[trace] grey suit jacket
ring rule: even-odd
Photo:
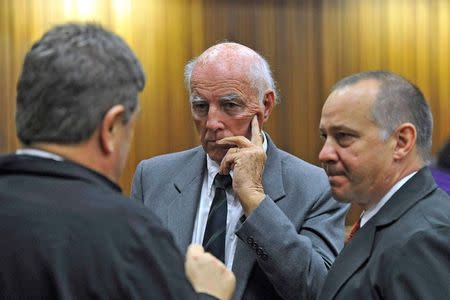
[[[236,233],[239,238],[232,268],[238,281],[233,299],[314,299],[319,291],[329,268],[343,245],[344,229],[344,216],[348,206],[337,203],[331,196],[327,178],[323,170],[305,162],[277,148],[268,137],[267,160],[263,176],[263,183],[266,197],[257,209],[246,219],[239,224]],[[132,197],[142,202],[161,218],[162,222],[174,235],[175,240],[184,254],[190,244],[206,165],[206,155],[201,146],[186,151],[161,156],[142,161],[138,166],[133,180]]]
[[[373,218],[372,218],[357,232],[338,257],[328,275],[319,299],[448,299],[450,292],[450,199],[445,192],[437,187],[428,168],[423,168],[401,187]]]

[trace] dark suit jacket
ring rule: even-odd
[[[191,299],[197,297],[184,275],[184,261],[167,230],[163,229],[156,217],[142,206],[122,196],[118,187],[100,174],[68,161],[61,162],[36,157],[11,155],[0,158],[0,299]]]
[[[311,299],[315,298],[335,257],[343,245],[344,215],[347,207],[332,199],[327,178],[323,170],[285,152],[277,148],[268,137],[267,159],[263,176],[263,183],[266,197],[259,207],[242,223],[238,227],[236,233],[238,237],[233,267],[237,282],[236,290],[233,299]],[[206,155],[201,146],[186,151],[160,156],[141,162],[138,167],[133,182],[132,197],[142,202],[161,218],[165,226],[173,233],[178,247],[184,252],[191,241],[206,165]]]
[[[423,168],[401,187],[373,218],[372,218],[357,232],[338,257],[328,275],[319,299],[437,299],[448,299],[450,295],[450,199],[447,194],[436,186],[428,168]]]

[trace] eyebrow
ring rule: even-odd
[[[227,95],[221,96],[219,99],[219,101],[242,101],[240,95],[236,94],[229,94]],[[192,95],[190,98],[190,102],[197,102],[208,101],[202,97],[198,95]]]
[[[233,101],[240,100],[240,96],[236,94],[230,94],[222,96],[218,99],[221,101]]]
[[[357,134],[357,131],[347,126],[343,125],[336,125],[338,126],[333,126],[331,127],[329,132],[334,132],[345,131],[351,134]],[[322,134],[324,132],[321,127],[320,129]]]
[[[347,126],[343,125],[334,125],[329,128],[330,131],[336,131],[343,130],[350,131],[354,132],[355,130]],[[321,131],[325,131],[326,129],[323,127],[319,127],[320,132]]]
[[[196,95],[190,97],[190,101],[193,102],[206,101],[205,99],[200,96]]]

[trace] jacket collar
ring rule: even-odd
[[[190,161],[186,161],[186,164],[179,170],[178,174],[174,177],[173,182],[175,187],[179,192],[183,192],[187,188],[189,188],[192,182],[198,180],[199,178],[203,179],[203,175],[206,170],[206,154],[201,146],[197,146],[199,147],[194,148],[194,153]]]
[[[434,191],[437,187],[428,168],[424,167],[405,183],[380,210],[380,211],[363,226],[337,257],[331,269],[328,274],[319,299],[332,299],[349,278],[370,258],[374,243],[376,232],[393,223],[418,202],[423,199],[430,193]]]
[[[263,175],[263,185],[265,193],[270,196],[271,199],[276,202],[282,198],[286,195],[283,182],[282,162],[279,149],[275,146],[269,135],[266,132],[265,135],[267,138],[268,145],[267,152],[267,159]]]
[[[103,175],[93,170],[87,168],[69,160],[58,161],[51,159],[28,155],[20,155],[10,154],[12,155],[0,156],[0,175],[13,174],[18,174],[40,176],[48,176],[78,180],[84,181],[88,183],[92,183],[106,189],[121,193],[121,188],[116,184]]]
[[[428,167],[423,167],[412,177],[404,184],[380,210],[373,218],[373,221],[376,226],[383,226],[393,222],[400,218],[402,215],[419,201],[435,190],[437,186]]]
[[[173,189],[166,200],[170,202],[167,207],[166,219],[168,228],[173,234],[182,253],[186,252],[188,246],[191,242],[196,213],[198,207],[204,173],[206,169],[206,155],[202,147],[198,146],[190,151],[194,152],[186,159],[188,159],[178,173],[173,179]]]

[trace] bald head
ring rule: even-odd
[[[276,94],[276,88],[268,62],[262,56],[252,49],[241,44],[230,42],[223,42],[215,45],[207,49],[199,56],[190,61],[185,67],[185,80],[188,92],[191,96],[192,90],[191,84],[193,72],[194,73],[200,70],[213,69],[220,74],[235,73],[239,72],[243,75],[247,82],[257,92],[259,100],[263,102],[263,96],[268,90],[272,90],[275,95],[275,101],[278,102],[278,98]]]
[[[214,45],[203,52],[197,59],[197,63],[201,64],[204,63],[213,62],[218,60],[231,61],[238,59],[243,61],[242,62],[252,61],[256,60],[260,58],[259,54],[253,50],[243,45],[237,43],[227,42]]]

